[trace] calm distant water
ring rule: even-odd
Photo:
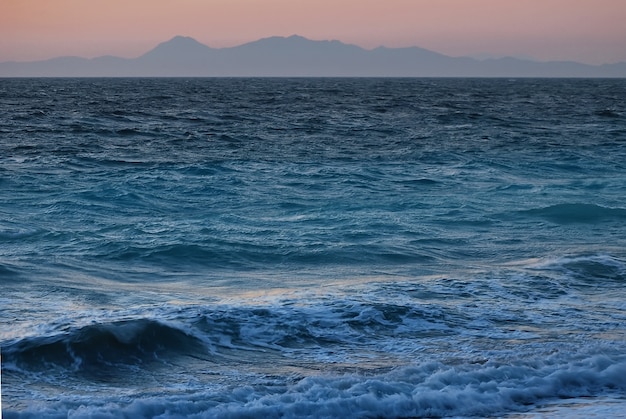
[[[626,80],[313,79],[0,79],[0,343],[2,354],[2,412],[5,417],[191,418],[560,417],[623,417],[626,406]]]

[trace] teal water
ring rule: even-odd
[[[2,407],[5,417],[455,417],[539,415],[560,400],[592,400],[583,410],[617,414],[624,406],[626,281],[626,84],[625,80],[385,79],[0,79],[0,344],[2,351]]]

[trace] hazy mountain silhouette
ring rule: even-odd
[[[131,59],[109,56],[88,59],[77,57],[61,57],[43,61],[27,62],[0,62],[0,77],[29,77],[48,76],[55,77],[192,76],[344,76],[441,77],[626,77],[626,62],[596,66],[572,62],[541,62],[512,58],[479,60],[467,57],[452,57],[417,47],[403,48],[391,48],[381,47],[370,50],[336,41],[315,41],[295,35],[288,37],[271,37],[229,48],[211,48],[188,37],[177,36],[136,58]]]

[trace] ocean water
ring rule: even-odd
[[[346,418],[473,417],[542,418],[626,417],[626,80],[557,79],[6,79],[0,80],[0,340],[2,362],[2,413],[4,418]]]

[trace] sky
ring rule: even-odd
[[[229,47],[271,36],[288,36],[296,34],[315,40],[337,40],[367,48],[417,46],[453,56],[512,56],[542,60],[568,60],[597,64],[626,61],[626,0],[0,0],[0,61],[30,61],[70,55],[88,57],[115,55],[129,58],[138,56],[177,35],[189,36],[212,47]]]

